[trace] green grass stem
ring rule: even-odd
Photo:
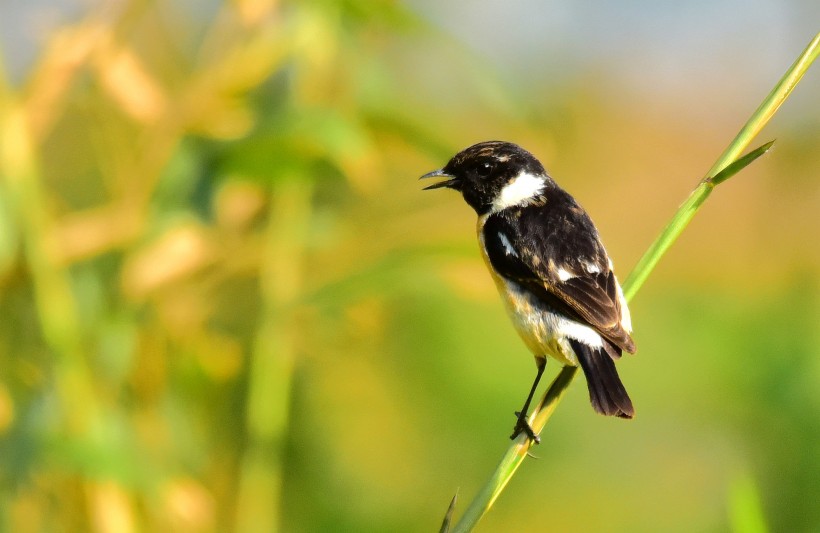
[[[658,262],[694,216],[698,208],[711,193],[715,186],[725,180],[728,176],[718,180],[714,179],[724,169],[733,163],[774,115],[820,52],[820,35],[818,33],[752,115],[733,140],[708,171],[705,176],[680,208],[661,234],[642,257],[624,283],[624,294],[628,300],[634,296],[646,280]]]
[[[237,531],[275,531],[281,528],[281,498],[284,452],[290,421],[290,411],[298,327],[290,310],[302,290],[304,246],[312,212],[311,207],[313,184],[308,178],[282,180],[273,185],[272,196],[274,200],[268,225],[260,279],[263,307],[262,318],[251,359],[246,408],[247,444],[242,462],[237,510]]]

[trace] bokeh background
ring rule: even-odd
[[[416,177],[443,164],[457,150],[486,138],[513,140],[533,151],[594,216],[622,279],[722,149],[820,27],[820,6],[815,0],[672,2],[357,0],[12,1],[0,3],[0,529],[4,531],[433,531],[457,489],[464,506],[495,467],[533,374],[533,361],[511,328],[477,252],[472,211],[451,191],[421,192]],[[639,352],[618,365],[638,411],[631,423],[593,414],[583,380],[575,381],[536,449],[479,528],[484,531],[820,531],[820,112],[820,66],[814,67],[758,141],[778,139],[773,151],[718,189],[631,304]]]

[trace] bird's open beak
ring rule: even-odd
[[[458,181],[455,177],[447,173],[442,169],[437,169],[422,176],[418,179],[439,178],[449,178],[431,185],[423,188],[423,190],[428,190],[446,187],[449,188],[456,188]]]

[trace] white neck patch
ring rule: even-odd
[[[492,211],[497,212],[510,207],[526,204],[530,200],[541,193],[546,185],[543,177],[531,174],[526,172],[522,172],[502,188],[492,206]]]

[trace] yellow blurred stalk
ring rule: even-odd
[[[98,437],[102,422],[101,413],[94,390],[81,331],[76,301],[72,289],[69,273],[60,264],[48,237],[54,224],[43,189],[42,177],[37,164],[38,157],[29,127],[25,104],[3,83],[0,99],[0,166],[4,180],[2,185],[22,236],[23,258],[31,274],[40,328],[54,358],[53,367],[55,388],[59,397],[61,427],[57,430],[63,432],[69,442],[91,443]],[[89,505],[89,512],[94,513],[95,503],[105,496],[106,487],[91,479],[82,482],[89,498],[78,505]],[[72,496],[82,499],[82,495]]]

